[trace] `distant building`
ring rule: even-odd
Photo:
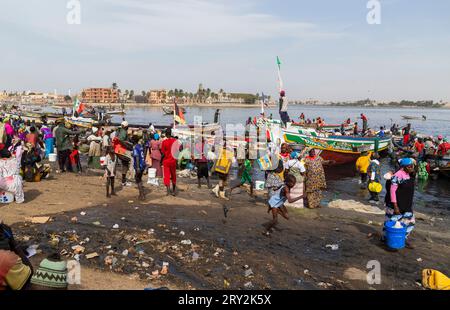
[[[167,101],[167,91],[163,89],[161,90],[150,90],[148,94],[148,102],[151,104],[165,104]]]
[[[6,91],[2,91],[1,93],[0,91],[0,100],[7,100],[9,96],[9,95]]]
[[[82,100],[86,103],[115,103],[119,102],[119,94],[118,90],[111,88],[87,88],[89,89],[84,89],[82,92]]]

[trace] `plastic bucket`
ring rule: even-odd
[[[14,202],[14,194],[10,193],[11,192],[6,192],[2,191],[1,193],[0,191],[0,203],[5,204],[6,204]]]
[[[57,154],[53,153],[50,153],[49,156],[49,162],[56,162],[57,160]]]
[[[103,156],[101,157],[100,158],[100,165],[102,166],[106,166],[106,158],[107,157]]]
[[[157,169],[153,168],[149,168],[148,171],[148,178],[156,178],[156,175]]]
[[[402,223],[402,228],[395,228],[395,226],[397,222],[393,221],[387,221],[385,224],[385,231],[386,243],[388,247],[392,249],[396,249],[396,250],[405,248],[406,244],[406,240],[407,230],[406,226]]]
[[[256,181],[255,184],[255,189],[261,191],[263,191],[265,187],[265,182],[263,181]]]

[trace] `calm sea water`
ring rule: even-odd
[[[313,119],[320,116],[325,119],[326,123],[333,124],[337,124],[341,123],[350,117],[355,122],[362,111],[369,117],[369,126],[373,128],[378,128],[382,126],[390,127],[392,123],[396,123],[402,126],[406,125],[408,121],[403,120],[402,116],[422,117],[423,114],[427,117],[428,121],[416,120],[411,120],[412,126],[417,132],[429,135],[437,135],[442,134],[450,137],[450,109],[418,109],[400,108],[396,109],[384,108],[362,108],[340,107],[295,106],[290,106],[289,110],[289,114],[292,119],[298,120],[301,113],[305,114],[307,118]],[[127,111],[126,120],[131,123],[144,124],[150,123],[165,125],[171,124],[172,120],[172,116],[163,115],[162,108],[155,108],[147,107],[145,108],[134,108]],[[260,112],[260,108],[227,108],[221,109],[221,115],[220,120],[222,124],[233,123],[244,123],[250,117],[258,116]],[[204,122],[213,122],[215,112],[217,108],[210,108],[188,107],[186,115],[187,123],[193,123],[195,116],[202,116]],[[277,108],[266,109],[266,115],[272,113],[274,118],[279,118]],[[122,117],[114,117],[114,121],[120,121]]]

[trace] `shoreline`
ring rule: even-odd
[[[290,107],[302,107],[309,108],[307,107],[320,108],[353,108],[376,109],[411,109],[434,110],[444,109],[446,110],[450,109],[450,105],[435,107],[406,106],[371,106],[339,105],[325,105],[315,104],[311,105],[297,104],[290,104]],[[208,104],[179,104],[179,106],[193,108],[242,108],[249,109],[260,108],[261,104],[242,104],[220,103]],[[159,104],[137,103],[124,103],[125,109],[134,108],[154,108],[169,107],[173,104]],[[21,103],[21,105],[26,106],[53,107],[55,108],[72,107],[74,103],[60,103],[51,105],[47,104],[41,104]],[[108,107],[121,108],[122,104],[120,103],[86,103],[86,105],[96,107],[101,107],[99,106]],[[264,109],[268,109],[277,108],[277,105],[270,105]]]

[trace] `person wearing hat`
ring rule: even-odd
[[[415,218],[413,210],[413,201],[415,189],[414,164],[414,160],[410,158],[402,158],[399,162],[401,168],[393,175],[391,179],[386,181],[386,191],[387,191],[385,199],[386,207],[386,221],[399,221],[407,227],[408,238],[415,227]],[[406,243],[407,248],[413,249],[414,248],[409,239],[408,239]]]
[[[58,157],[59,167],[61,172],[66,172],[66,169],[71,172],[73,171],[72,166],[69,159],[72,149],[72,142],[70,138],[71,135],[75,135],[79,134],[79,132],[71,130],[65,127],[64,121],[60,120],[56,128],[55,133],[55,138],[56,146],[58,153]]]
[[[90,168],[97,169],[101,169],[100,158],[102,154],[101,153],[101,144],[103,140],[102,138],[97,135],[98,131],[98,127],[92,127],[92,134],[88,136],[87,140],[89,144],[90,143],[88,155],[88,167]]]
[[[68,288],[67,273],[67,265],[66,261],[61,261],[59,254],[53,254],[47,258],[42,261],[39,266],[34,273],[31,279],[32,289],[35,290],[65,290]]]

